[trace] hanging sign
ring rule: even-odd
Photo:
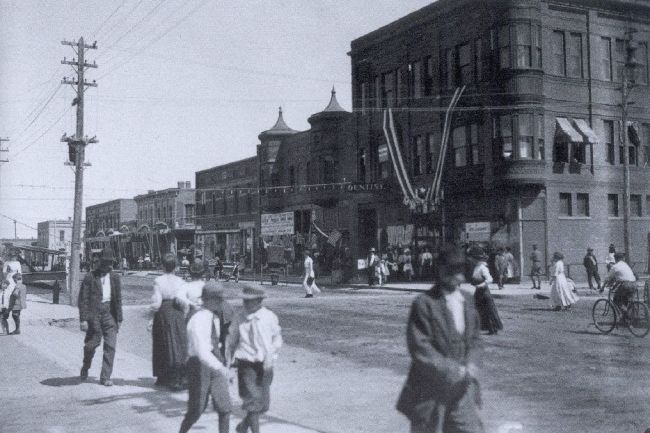
[[[261,235],[266,236],[272,236],[294,234],[294,212],[282,212],[284,213],[270,214],[261,214]]]
[[[490,222],[474,222],[472,223],[465,223],[465,232],[467,241],[481,242],[490,240]]]

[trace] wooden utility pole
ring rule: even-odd
[[[1,169],[3,164],[9,162],[8,158],[4,158],[3,155],[4,153],[8,153],[8,149],[2,147],[2,143],[10,140],[7,138],[0,138],[0,187],[1,185]],[[1,187],[0,189],[0,199],[1,197]],[[0,203],[0,209],[2,209],[1,202]]]
[[[65,77],[61,83],[73,85],[77,95],[72,104],[77,106],[76,119],[76,131],[74,136],[68,137],[65,133],[61,140],[68,143],[70,163],[74,164],[75,172],[74,206],[71,251],[70,270],[68,290],[71,305],[76,305],[80,286],[79,278],[80,274],[81,230],[82,208],[83,180],[85,145],[98,142],[95,137],[88,139],[84,134],[84,94],[86,87],[96,87],[97,85],[94,81],[90,83],[85,80],[84,73],[87,68],[97,68],[96,62],[91,64],[85,61],[85,50],[98,48],[96,42],[91,45],[85,44],[83,37],[76,42],[62,41],[61,44],[71,46],[77,55],[77,59],[70,61],[64,58],[60,63],[70,65],[77,75],[76,80]]]

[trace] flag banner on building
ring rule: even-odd
[[[342,234],[339,230],[334,229],[330,234],[327,242],[331,245],[336,247],[337,242],[341,239],[342,235]]]

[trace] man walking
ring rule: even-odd
[[[412,360],[408,377],[397,403],[397,409],[411,421],[411,433],[482,433],[484,429],[478,413],[480,398],[477,378],[477,368],[474,360],[479,337],[479,325],[473,302],[457,289],[464,280],[465,259],[462,251],[455,247],[446,247],[440,253],[435,265],[438,272],[436,284],[426,293],[419,295],[412,304],[407,329],[407,343]]]
[[[592,279],[596,281],[597,285],[597,290],[601,290],[601,281],[598,270],[598,264],[595,256],[593,253],[593,248],[587,248],[587,253],[583,260],[583,264],[585,268],[587,276],[589,288],[590,290],[594,290]]]
[[[234,314],[234,310],[224,299],[224,289],[215,282],[207,282],[203,289],[202,296],[203,305],[192,315],[187,324],[188,349],[187,374],[189,381],[189,395],[187,412],[182,422],[179,433],[187,433],[206,409],[210,396],[215,410],[218,414],[219,433],[229,433],[229,419],[232,407],[229,391],[229,376],[228,361],[230,354],[226,352],[227,340]]]
[[[313,292],[320,293],[322,292],[315,283],[315,274],[314,269],[313,260],[310,256],[310,252],[307,248],[303,251],[304,259],[304,274],[303,287],[306,292],[305,298],[313,298]]]
[[[81,380],[86,380],[96,350],[103,337],[104,342],[103,349],[103,360],[100,378],[100,383],[106,386],[112,386],[111,376],[116,346],[117,333],[123,318],[122,311],[121,283],[120,276],[114,272],[112,267],[114,259],[113,252],[109,247],[102,251],[102,255],[98,267],[83,278],[79,294],[78,305],[80,316],[80,329],[86,333],[84,341],[84,355],[80,376]]]
[[[372,286],[374,284],[375,274],[375,269],[379,264],[379,258],[376,254],[375,248],[373,246],[369,251],[369,255],[367,261],[368,282],[368,286]]]
[[[531,277],[533,285],[532,289],[541,290],[541,277],[543,269],[542,266],[542,254],[538,249],[536,243],[531,246],[533,250],[530,255],[531,265]]]

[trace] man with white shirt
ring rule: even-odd
[[[224,289],[216,282],[209,282],[204,285],[202,296],[202,306],[192,314],[187,324],[188,350],[188,360],[186,364],[189,392],[188,409],[179,431],[181,433],[186,433],[199,418],[205,409],[211,395],[214,409],[218,413],[219,433],[229,433],[229,418],[232,408],[229,391],[229,376],[228,361],[231,355],[225,350],[228,346],[227,340],[234,314],[232,307],[224,299]]]
[[[304,257],[304,274],[303,287],[306,292],[305,298],[312,298],[314,293],[321,293],[321,291],[318,287],[315,282],[315,275],[313,263],[313,260],[310,256],[310,252],[307,248],[303,251]]]
[[[103,360],[100,378],[100,383],[106,386],[112,386],[111,377],[116,346],[117,334],[123,318],[122,311],[121,282],[120,276],[112,269],[114,259],[113,252],[109,247],[102,251],[102,255],[98,267],[84,277],[79,292],[78,305],[80,316],[80,329],[86,333],[84,341],[84,355],[80,376],[81,380],[86,380],[96,349],[104,338],[103,350]]]
[[[625,257],[625,253],[615,253],[615,258],[616,262],[612,266],[604,285],[601,289],[601,292],[604,291],[604,287],[608,285],[616,287],[613,298],[613,302],[620,307],[625,309],[636,292],[636,283],[637,279],[636,276],[628,264],[624,261]]]
[[[231,344],[238,368],[238,379],[239,393],[242,400],[242,407],[246,414],[243,420],[236,428],[237,433],[246,433],[249,429],[253,433],[260,433],[259,420],[260,414],[268,411],[270,404],[270,387],[273,377],[273,369],[283,342],[278,319],[273,312],[262,306],[263,299],[267,295],[262,287],[244,286],[242,295],[245,313],[239,320],[239,325],[233,328]]]
[[[408,377],[397,403],[397,409],[410,419],[412,433],[442,432],[447,433],[481,433],[485,430],[478,414],[480,399],[477,378],[477,368],[474,360],[479,338],[479,324],[472,300],[459,291],[459,286],[464,280],[465,256],[459,248],[447,247],[439,253],[435,265],[437,275],[435,284],[428,292],[417,297],[413,303],[408,321],[407,334],[408,347],[412,360]]]

